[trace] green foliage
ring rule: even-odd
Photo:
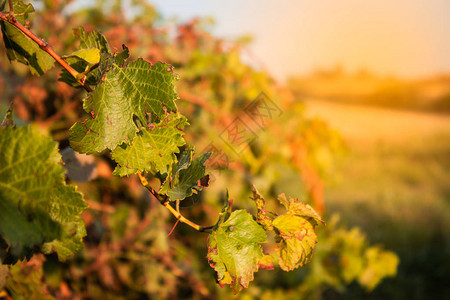
[[[173,84],[177,77],[170,65],[159,63],[153,65],[141,59],[128,63],[128,49],[117,55],[110,54],[110,48],[105,38],[99,33],[86,33],[81,27],[77,34],[80,44],[80,49],[65,58],[82,72],[75,78],[78,83],[96,66],[98,83],[84,100],[83,109],[91,114],[91,118],[75,124],[70,131],[70,142],[73,149],[81,153],[92,153],[112,149],[112,157],[118,164],[113,174],[122,176],[145,172],[161,177],[161,186],[159,194],[172,201],[184,200],[208,185],[208,178],[205,174],[205,163],[212,153],[206,153],[195,159],[193,148],[188,147],[180,156],[179,161],[176,155],[185,144],[183,132],[188,120],[176,111],[175,101],[178,97]],[[6,178],[16,178],[6,173],[4,179],[10,205],[3,210],[8,212],[3,219],[3,236],[10,246],[12,256],[20,258],[24,251],[44,240],[41,250],[45,253],[56,252],[62,261],[81,248],[80,239],[85,234],[83,224],[74,220],[86,208],[81,199],[74,196],[75,190],[57,186],[49,179],[46,186],[39,181],[32,185],[25,182],[23,187],[41,190],[45,188],[51,194],[21,194],[15,181],[9,183]],[[243,209],[222,217],[213,230],[208,241],[208,259],[216,271],[221,286],[229,284],[235,293],[248,286],[258,268],[272,266],[271,258],[263,254],[260,244],[267,241],[265,230]],[[279,216],[272,223],[286,244],[278,251],[282,269],[288,271],[306,263],[316,242],[313,225],[297,215],[306,216],[298,209],[286,206],[292,215]],[[14,222],[6,217],[18,218],[23,207],[32,206],[41,215],[33,225],[38,231],[33,231],[30,223],[24,217],[19,232],[24,232],[27,236],[14,235],[13,229],[7,227]],[[16,151],[14,137],[20,139],[33,134],[30,130],[23,132],[8,128],[2,135],[4,150]],[[17,160],[21,161],[22,156],[14,157],[5,152],[6,156],[5,163],[11,171]],[[19,182],[30,173],[42,180],[35,170],[22,167],[22,173],[17,177]],[[45,205],[49,214],[48,218],[37,205],[48,198],[53,200]],[[36,158],[46,164],[55,159],[45,156]],[[73,85],[73,80],[67,80],[67,73],[62,73],[61,80]],[[310,207],[307,216],[320,219]],[[38,163],[32,163],[33,167],[42,168],[47,176],[48,170]],[[31,155],[37,148],[30,147],[23,156]],[[27,140],[39,148],[45,148],[31,138]],[[294,206],[290,201],[285,200],[282,204]],[[10,213],[16,205],[20,211]],[[296,266],[286,267],[285,261],[291,264]],[[62,172],[61,167],[54,172]],[[58,222],[59,227],[50,222]],[[296,240],[296,245],[289,243]],[[8,139],[13,146],[7,143]]]
[[[279,200],[286,208],[288,212],[282,215],[277,215],[271,212],[267,212],[264,207],[265,200],[253,186],[253,199],[257,205],[258,213],[255,221],[252,216],[244,210],[240,210],[230,213],[231,208],[225,207],[222,211],[221,217],[212,232],[208,240],[208,259],[212,267],[216,270],[218,282],[221,286],[229,284],[235,293],[239,292],[243,288],[247,288],[249,283],[253,278],[253,273],[261,269],[273,269],[273,261],[277,262],[283,271],[291,271],[306,264],[311,258],[314,247],[317,242],[317,237],[313,228],[320,222],[324,223],[311,206],[306,205],[294,198],[287,200],[284,194],[279,195]],[[262,252],[261,243],[268,243],[267,234],[272,231],[276,232],[277,247],[266,247],[273,250],[266,255]],[[270,219],[269,214],[275,216]]]
[[[74,52],[70,55],[64,57],[64,60],[74,69],[82,74],[89,71],[94,65],[100,62],[100,53],[99,49],[95,48],[88,49],[82,49]],[[80,83],[76,80],[81,78],[75,78],[66,70],[64,68],[58,80],[66,83],[70,85],[75,87],[79,87]],[[96,84],[99,80],[98,72],[90,72],[84,80],[89,84]]]
[[[83,27],[79,27],[77,32],[75,29],[74,33],[80,42],[80,44],[79,48],[82,49],[97,49],[102,53],[111,53],[111,50],[105,37],[100,33],[95,31],[87,32],[85,31]]]
[[[49,54],[43,50],[33,41],[17,28],[10,24],[4,21],[0,21],[5,46],[8,57],[11,61],[16,60],[21,63],[29,65],[31,73],[35,75],[41,75],[53,67],[54,63],[54,59]],[[34,7],[30,4],[25,4],[20,0],[13,0],[14,10],[14,15],[19,23],[24,24],[28,18],[28,14],[34,12]],[[0,11],[5,12],[6,1],[2,3],[3,7]]]
[[[125,61],[128,57],[128,49],[124,46],[124,50],[115,56],[115,57],[111,55],[111,50],[105,37],[100,33],[93,31],[86,33],[82,26],[73,32],[80,43],[79,50],[74,51],[71,55],[65,56],[63,58],[70,66],[80,73],[78,78],[74,78],[66,69],[62,70],[59,80],[75,87],[80,87],[79,79],[81,79],[85,76],[84,80],[87,84],[96,85],[100,82],[104,73],[115,60],[118,66],[124,66]],[[98,68],[93,68],[97,65],[98,63]]]
[[[210,265],[217,271],[217,280],[221,286],[229,284],[235,293],[247,287],[254,277],[253,273],[258,271],[259,265],[263,257],[263,253],[260,244],[267,242],[267,237],[264,229],[255,222],[250,214],[243,210],[238,210],[231,213],[227,219],[222,219],[215,227],[208,240],[208,258]]]
[[[172,113],[167,115],[157,124],[152,124],[150,129],[142,127],[137,135],[131,144],[124,143],[112,151],[112,157],[118,164],[114,172],[115,175],[121,176],[134,174],[138,171],[150,171],[159,172],[163,174],[168,172],[169,167],[176,159],[175,153],[179,153],[179,148],[185,144],[183,137],[183,130],[187,122],[185,117],[177,113]]]
[[[206,109],[186,107],[187,100],[180,104],[194,122],[189,128],[187,118],[177,111],[175,84],[178,78],[170,64],[162,63],[151,64],[143,59],[131,60],[128,48],[114,38],[126,32],[125,37],[134,37],[125,30],[136,28],[124,21],[124,27],[104,17],[105,10],[80,12],[86,23],[113,24],[118,32],[112,32],[108,38],[95,31],[87,32],[81,27],[75,31],[75,39],[64,38],[65,50],[69,55],[62,57],[76,72],[61,71],[59,80],[75,87],[84,87],[88,93],[83,102],[83,114],[66,110],[62,121],[64,129],[70,127],[70,136],[58,137],[62,145],[69,141],[72,148],[81,153],[98,153],[97,159],[107,165],[115,165],[114,175],[130,177],[120,180],[103,173],[102,178],[79,186],[89,198],[93,206],[83,214],[89,235],[84,241],[85,249],[66,265],[58,263],[81,248],[85,229],[78,215],[87,207],[80,195],[62,182],[62,166],[56,171],[46,165],[60,163],[55,144],[45,138],[53,150],[48,157],[37,157],[39,163],[23,166],[23,170],[13,170],[23,178],[39,175],[37,185],[47,187],[42,193],[52,199],[27,202],[13,193],[9,202],[21,213],[36,207],[40,217],[23,220],[24,234],[31,230],[26,244],[18,248],[27,255],[38,244],[42,253],[56,252],[59,256],[46,256],[45,281],[55,296],[67,291],[74,298],[81,297],[79,291],[89,291],[87,297],[121,299],[194,295],[198,297],[213,298],[230,293],[229,289],[217,291],[210,283],[213,272],[204,262],[204,240],[194,237],[184,228],[171,231],[168,238],[168,211],[158,209],[158,201],[169,209],[179,220],[198,230],[209,232],[207,258],[221,286],[229,285],[234,293],[242,292],[254,278],[254,273],[261,269],[273,269],[277,263],[283,271],[291,271],[305,265],[310,259],[317,242],[315,228],[322,220],[312,207],[295,198],[278,195],[279,202],[286,208],[280,214],[276,201],[266,201],[254,187],[252,198],[258,207],[255,218],[245,208],[231,212],[230,201],[223,209],[215,226],[200,226],[190,221],[198,218],[203,222],[216,223],[215,215],[222,183],[220,177],[215,183],[215,187],[200,193],[209,183],[210,172],[205,169],[214,153],[195,154],[191,143],[201,150],[231,120],[239,118],[258,134],[258,140],[246,147],[239,157],[234,156],[237,172],[224,171],[225,185],[243,200],[249,196],[248,186],[253,180],[269,198],[276,198],[279,190],[289,189],[307,197],[307,202],[320,209],[320,194],[316,192],[318,176],[330,161],[327,151],[334,152],[333,136],[323,123],[306,121],[299,117],[303,108],[286,100],[276,102],[286,110],[280,125],[270,120],[255,124],[260,115],[253,112],[246,118],[241,110],[263,90],[275,96],[278,92],[268,75],[253,70],[240,61],[238,49],[224,51],[220,42],[208,35],[196,32],[195,26],[180,26],[180,35],[172,44],[167,37],[139,33],[139,49],[158,49],[168,57],[155,57],[146,52],[139,56],[171,62],[184,79],[176,89],[192,90],[200,96],[195,101]],[[38,136],[36,131],[27,127],[25,132],[7,127],[0,135],[6,141],[24,142],[30,156],[43,147],[27,135]],[[374,267],[358,269],[355,276],[363,276],[362,283],[370,287],[392,271],[383,273]],[[179,209],[179,201],[195,198],[205,211],[191,210],[187,220]],[[367,253],[367,260],[388,257],[381,252]],[[142,184],[151,192],[151,198],[144,194],[134,174],[138,174]],[[10,257],[14,247],[6,244],[4,254]],[[7,277],[12,281],[27,282],[27,277]],[[307,188],[298,189],[300,172]],[[82,93],[74,92],[71,101],[79,101]],[[14,286],[6,284],[8,294],[14,294]],[[127,43],[135,54],[136,40]],[[110,9],[115,12],[121,1],[116,1]],[[45,2],[45,6],[57,10],[54,3]],[[247,295],[262,296],[253,289]],[[138,1],[133,1],[133,5],[148,7]],[[42,278],[41,268],[35,277]],[[7,244],[13,234],[8,231]],[[47,237],[56,231],[61,235]],[[247,204],[237,202],[240,209]],[[71,291],[64,290],[68,282]],[[121,47],[119,54],[112,51]],[[87,120],[84,111],[91,115]],[[275,107],[279,115],[282,109]]]
[[[171,201],[182,200],[193,195],[193,194],[198,192],[202,188],[202,184],[198,185],[198,181],[203,178],[208,179],[205,175],[205,163],[212,153],[205,153],[193,160],[193,155],[194,151],[192,148],[184,151],[179,161],[172,166],[170,174],[165,179],[160,191],[160,193],[168,196]],[[203,186],[207,186],[207,181]]]
[[[111,69],[107,72],[103,81],[96,87],[95,91],[86,98],[83,106],[86,112],[90,112],[93,118],[75,124],[71,129],[71,145],[74,150],[83,153],[99,152],[107,148],[112,150],[124,142],[128,143],[132,142],[138,130],[133,118],[137,117],[141,124],[145,125],[149,122],[162,120],[163,116],[168,112],[176,111],[175,101],[178,97],[174,89],[173,81],[176,79],[171,67],[165,64],[159,63],[153,66],[144,60],[140,59],[130,63],[125,67],[121,67],[115,63],[111,64]]]
[[[91,48],[87,49],[82,49],[74,52],[69,56],[67,56],[67,58],[71,57],[80,59],[84,61],[90,66],[92,66],[100,62],[100,49],[96,48]]]
[[[2,239],[6,242],[6,246],[2,246],[1,253],[1,260],[6,262],[21,259],[26,256],[30,256],[36,247],[45,253],[56,252],[61,260],[65,260],[79,250],[82,246],[82,239],[86,234],[83,221],[78,217],[87,207],[80,193],[76,192],[75,187],[65,185],[63,176],[64,170],[60,164],[61,158],[57,150],[57,144],[50,139],[43,136],[30,126],[16,128],[9,126],[0,129],[0,183],[0,231]]]

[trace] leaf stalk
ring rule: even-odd
[[[185,217],[170,205],[170,201],[168,200],[167,196],[163,195],[160,194],[153,189],[149,184],[146,178],[138,171],[137,173],[142,185],[166,208],[177,218],[177,222],[180,222],[185,224],[191,227],[200,232],[210,232],[211,230],[214,226],[202,226],[195,223],[191,221]]]

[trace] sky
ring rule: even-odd
[[[252,57],[252,63],[259,67],[267,69],[274,77],[281,81],[292,75],[308,73],[318,68],[325,69],[341,66],[346,70],[353,72],[363,69],[369,70],[381,75],[390,75],[408,78],[416,78],[433,75],[437,73],[450,73],[450,0],[444,0],[279,0],[151,0],[163,17],[168,18],[176,16],[178,21],[186,21],[193,17],[202,16],[213,17],[216,22],[212,30],[215,35],[232,39],[248,34],[253,37],[253,41],[248,47]]]

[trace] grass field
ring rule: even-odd
[[[347,226],[360,226],[365,230],[371,242],[383,244],[387,248],[396,252],[401,260],[398,276],[393,279],[387,279],[369,296],[374,299],[450,299],[450,204],[450,118],[439,115],[384,109],[311,100],[306,102],[307,114],[312,117],[316,116],[325,120],[335,129],[339,131],[349,147],[349,152],[340,162],[336,173],[328,178],[325,191],[327,207],[330,213],[338,212]]]

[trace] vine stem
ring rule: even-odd
[[[43,51],[47,52],[50,56],[73,76],[83,87],[88,93],[93,91],[85,82],[85,73],[80,73],[74,69],[65,61],[42,39],[37,36],[27,28],[17,21],[13,14],[13,8],[11,0],[10,2],[10,12],[7,14],[0,12],[0,19],[10,24],[19,30],[38,45]],[[170,201],[165,197],[156,192],[148,183],[144,176],[139,171],[138,175],[143,186],[147,188],[153,196],[177,218],[177,222],[181,222],[186,224],[200,232],[210,231],[214,226],[202,226],[195,223],[186,218],[182,215],[170,205]]]
[[[149,184],[145,177],[138,170],[137,174],[143,186],[148,190],[149,190],[152,195],[166,208],[177,218],[177,222],[180,222],[185,224],[193,228],[198,231],[203,232],[208,232],[215,226],[202,226],[195,223],[185,217],[170,205],[170,201],[167,198],[167,196],[164,196],[155,191]]]
[[[35,42],[42,50],[46,52],[58,63],[71,74],[84,89],[88,92],[92,92],[92,90],[85,82],[85,77],[74,69],[55,52],[48,44],[48,43],[43,40],[37,36],[27,28],[19,22],[17,20],[11,13],[7,14],[0,12],[0,19],[10,24],[19,30],[29,38]]]

